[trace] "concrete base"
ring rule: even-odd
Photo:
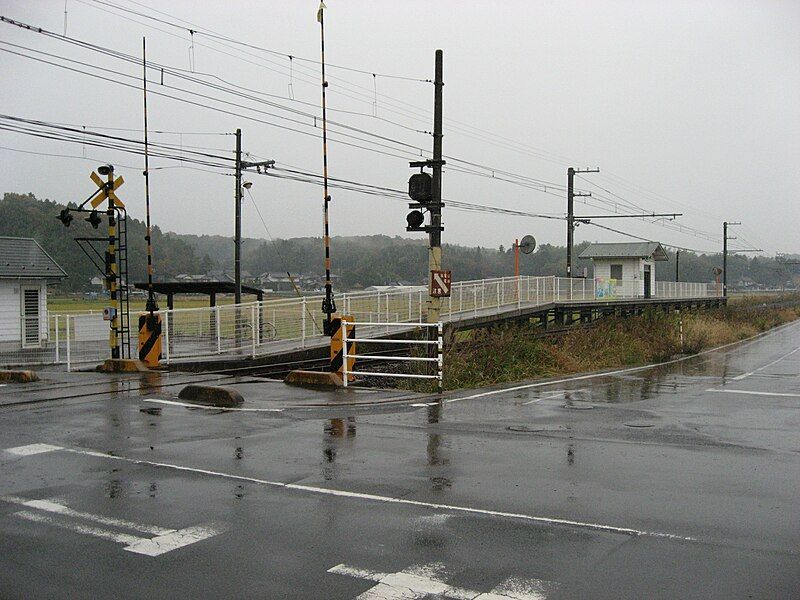
[[[338,388],[343,386],[342,380],[336,373],[317,371],[310,371],[296,370],[290,372],[284,380],[286,384],[304,387]]]
[[[34,371],[26,370],[22,370],[18,371],[0,371],[0,381],[6,381],[18,383],[25,383],[39,381],[39,377]]]
[[[179,394],[179,399],[204,405],[225,408],[235,407],[241,405],[244,401],[243,396],[237,391],[230,388],[190,384],[183,388]]]
[[[107,359],[104,363],[97,368],[97,371],[109,373],[132,372],[148,372],[149,370],[143,362],[137,359]]]

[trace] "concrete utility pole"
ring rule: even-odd
[[[234,262],[235,296],[235,304],[241,304],[241,227],[242,205],[242,161],[241,138],[241,129],[237,128],[235,134],[236,138],[235,175],[235,211]]]
[[[442,210],[442,137],[443,121],[442,117],[443,109],[443,53],[442,49],[437,49],[435,55],[434,102],[433,142],[432,171],[432,200],[429,207],[431,228],[429,235],[429,302],[426,320],[430,323],[437,323],[440,319],[441,299],[433,296],[433,281],[430,272],[441,270],[442,263],[441,242]]]
[[[723,280],[723,297],[727,297],[727,272],[728,240],[734,240],[737,238],[728,236],[728,227],[734,225],[741,225],[741,222],[726,222],[723,223],[723,274],[722,272]]]
[[[675,281],[678,282],[679,280],[679,260],[680,250],[676,250],[676,254],[675,257],[676,261],[675,276]]]
[[[569,166],[568,171],[567,202],[567,277],[572,277],[574,234],[575,225],[574,202],[574,197],[589,197],[592,193],[574,193],[574,175],[577,173],[595,173],[599,172],[599,168],[593,169],[575,169]]]

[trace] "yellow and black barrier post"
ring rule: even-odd
[[[156,367],[160,365],[160,360],[162,348],[162,322],[160,314],[152,313],[144,313],[139,315],[138,328],[139,326],[138,347],[138,358],[149,367]]]
[[[350,372],[354,369],[355,363],[356,345],[355,341],[351,341],[356,335],[355,325],[351,322],[355,319],[351,316],[334,316],[331,321],[331,347],[330,372],[335,373],[343,380],[344,362],[345,354],[347,357],[347,371]],[[345,352],[343,331],[341,325],[343,320],[347,323],[346,332],[347,344]],[[348,375],[348,382],[356,380],[353,375]]]

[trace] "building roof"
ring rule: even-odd
[[[170,281],[166,282],[156,282],[152,283],[154,292],[162,294],[173,294],[177,293],[184,294],[231,294],[235,293],[235,283],[227,281]],[[261,295],[263,290],[251,286],[243,285],[241,287],[243,294]],[[146,282],[134,283],[135,288],[142,290],[148,290],[148,285]]]
[[[67,273],[54,261],[34,239],[30,238],[6,237],[0,236],[0,278],[25,279],[48,279],[59,280],[67,277]]]
[[[651,258],[656,261],[667,261],[668,257],[664,249],[660,243],[656,242],[634,242],[632,243],[599,243],[591,244],[579,254],[579,258],[590,258],[594,259],[613,258]]]

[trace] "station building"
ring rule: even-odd
[[[660,242],[636,242],[634,243],[599,243],[591,244],[579,254],[579,258],[592,259],[596,298],[635,297],[650,298],[655,295],[656,284],[655,261],[668,261],[668,257]]]
[[[47,286],[68,277],[66,273],[45,251],[33,238],[0,237],[0,352],[14,352],[42,348],[48,340],[49,332],[47,309]]]

